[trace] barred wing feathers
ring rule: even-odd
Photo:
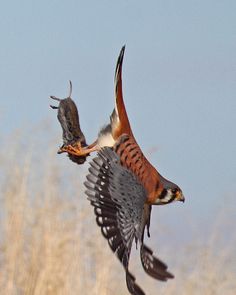
[[[149,226],[150,211],[149,205],[145,204],[147,196],[145,189],[133,172],[129,170],[121,165],[119,156],[108,146],[99,151],[97,157],[93,159],[90,165],[89,172],[85,185],[87,189],[86,193],[94,209],[96,217],[97,224],[101,227],[101,231],[103,235],[107,240],[110,247],[123,265],[125,269],[127,286],[130,293],[136,295],[145,295],[141,289],[135,282],[135,277],[128,271],[130,253],[131,251],[133,240],[140,242],[140,256],[143,267],[146,273],[157,280],[165,281],[174,276],[167,271],[167,267],[164,263],[154,256],[152,250],[147,247],[143,242],[143,237],[145,226]],[[147,205],[149,211],[145,213]]]
[[[175,278],[174,277],[171,273],[167,271],[167,265],[153,255],[153,251],[148,247],[144,244],[142,244],[140,248],[140,256],[143,268],[147,274],[156,279],[162,281],[166,281],[169,279]]]
[[[91,203],[94,207],[97,223],[101,228],[101,232],[108,241],[110,247],[124,266],[126,273],[126,278],[127,286],[131,294],[144,295],[144,293],[141,289],[135,282],[135,277],[128,271],[129,259],[133,240],[141,239],[143,229],[141,228],[142,222],[142,214],[143,208],[146,198],[146,192],[133,173],[120,165],[119,156],[110,148],[106,147],[101,150],[96,158],[91,162],[90,173],[87,177],[85,184],[87,188],[86,193]]]

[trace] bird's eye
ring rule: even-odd
[[[178,188],[174,188],[173,190],[172,188],[172,192],[175,196],[176,192],[177,194]]]

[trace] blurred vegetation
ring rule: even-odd
[[[17,133],[1,140],[0,165],[0,255],[0,294],[64,294],[115,295],[128,294],[123,269],[110,250],[96,225],[92,207],[86,199],[82,183],[86,172],[86,165],[79,167],[72,163],[64,157],[56,155],[56,148],[58,144],[48,139],[41,143],[36,134],[30,144],[27,137]],[[216,253],[215,248],[218,238],[217,226],[214,233],[209,237],[208,246],[203,248],[199,245],[197,236],[191,245],[183,245],[182,251],[178,253],[178,263],[169,269],[175,274],[175,279],[167,283],[163,283],[155,281],[145,275],[136,257],[132,260],[133,273],[137,274],[137,281],[148,294],[184,295],[197,294],[214,295],[221,294],[232,295],[236,294],[236,276],[235,269],[236,261],[235,244],[227,243]],[[172,251],[167,255],[176,255],[173,242]]]

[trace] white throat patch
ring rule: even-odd
[[[155,202],[155,204],[160,205],[164,205],[164,204],[169,202],[173,197],[173,194],[171,190],[167,190],[166,193],[166,195],[162,198],[157,198]]]

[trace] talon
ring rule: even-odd
[[[57,153],[60,154],[65,152],[69,153],[70,151],[70,147],[71,147],[69,144],[68,146],[64,146],[60,147]]]
[[[71,154],[77,156],[81,156],[81,143],[79,142],[74,143],[76,144],[63,146],[58,150],[58,152],[56,153],[60,154],[66,152],[69,154]]]

